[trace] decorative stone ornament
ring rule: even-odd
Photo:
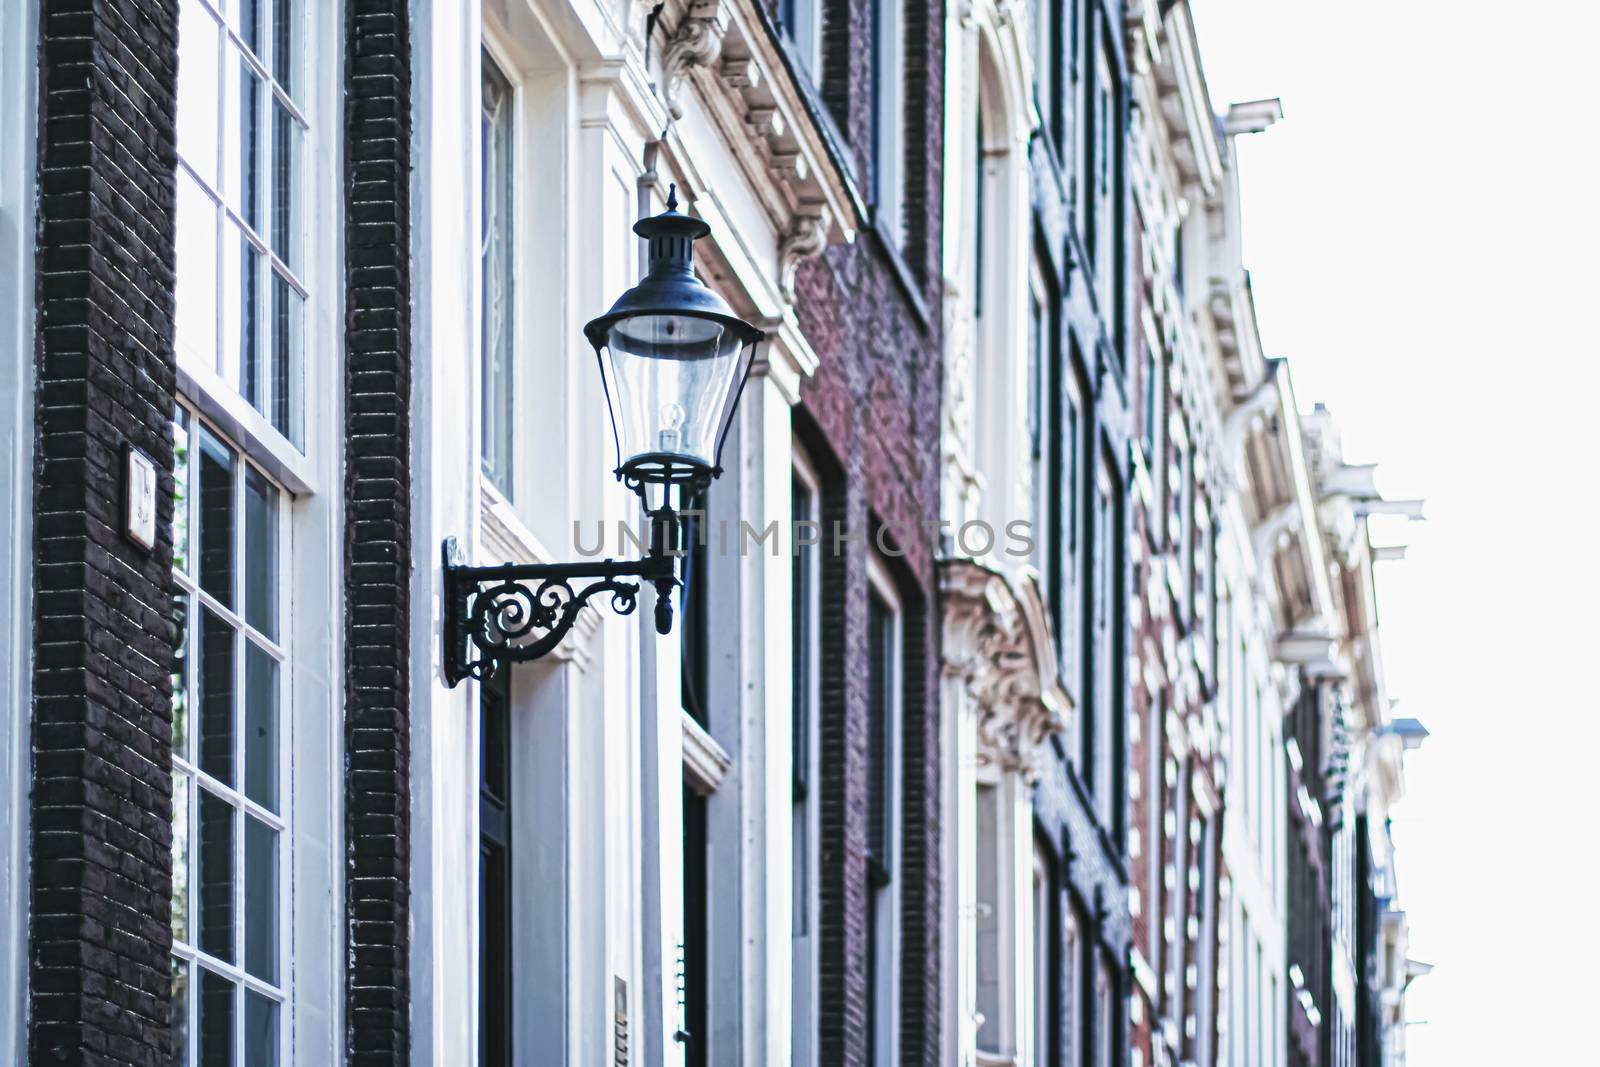
[[[692,5],[670,38],[663,55],[664,81],[663,99],[673,119],[682,118],[683,110],[679,94],[690,69],[697,66],[708,66],[718,59],[728,23],[728,16],[716,0],[703,0]]]
[[[1026,581],[1019,593],[1001,573],[967,559],[945,561],[941,565],[941,592],[944,605],[943,671],[947,678],[959,684],[976,719],[979,761],[994,763],[1031,781],[1038,776],[1037,749],[1048,736],[1064,729],[1071,702],[1058,683],[1056,661],[1040,597],[1033,581]]]

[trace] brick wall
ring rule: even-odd
[[[835,471],[822,500],[824,544],[836,520],[858,538],[881,527],[912,532],[939,515],[939,408],[941,391],[940,214],[942,205],[943,5],[932,0],[906,0],[906,244],[895,250],[866,222],[853,246],[832,248],[799,269],[796,303],[803,328],[820,356],[820,370],[804,387],[797,419],[812,454]],[[865,892],[867,764],[867,552],[856,543],[837,557],[824,550],[821,755],[822,791],[820,1063],[837,1065],[866,1062]],[[939,743],[937,609],[933,543],[918,535],[900,546],[905,556],[892,562],[904,609],[904,698],[902,856],[896,879],[903,939],[899,1016],[901,1062],[939,1065],[940,992]],[[872,11],[870,0],[829,0],[825,17],[823,98],[843,137],[858,188],[870,188]]]
[[[346,396],[345,500],[346,776],[345,789],[347,965],[346,974],[346,1041],[350,1064],[403,1064],[409,1061],[409,680],[406,659],[410,627],[410,394],[409,243],[410,63],[408,5],[403,0],[346,0]]]
[[[40,0],[35,457],[33,735],[29,965],[29,1056],[32,1063],[156,1064],[170,1055],[171,727],[172,418],[175,390],[173,330],[176,14],[175,0]],[[157,545],[147,552],[122,535],[124,451],[141,450],[159,471]]]

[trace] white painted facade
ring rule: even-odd
[[[1062,683],[1039,576],[1040,554],[1005,536],[1017,519],[1029,523],[1029,542],[1039,545],[1048,493],[1029,436],[1036,428],[1033,335],[1044,299],[1032,261],[1029,142],[1040,121],[1033,97],[1034,59],[1030,13],[986,0],[950,5],[945,30],[944,302],[945,380],[941,428],[942,464],[941,516],[949,531],[940,583],[943,621],[941,688],[943,795],[943,910],[944,996],[942,1005],[944,1062],[963,1067],[1030,1067],[1044,1062],[1050,1014],[1047,1008],[1052,879],[1035,839],[1033,793],[1046,738],[1067,728],[1076,712]],[[959,533],[967,523],[983,523],[994,533],[993,550],[975,558],[970,553],[982,543]]]
[[[739,313],[772,335],[742,397],[710,516],[786,528],[792,492],[791,406],[817,359],[798,327],[788,292],[799,258],[853,237],[854,193],[843,184],[749,1],[664,6],[648,51],[644,25],[654,6],[619,0],[486,0],[481,5],[422,0],[415,5],[414,366],[413,809],[413,1027],[417,1062],[472,1063],[477,1055],[478,686],[445,687],[440,668],[440,574],[433,547],[455,535],[475,563],[554,561],[592,551],[598,521],[615,556],[618,520],[637,526],[637,500],[611,477],[615,459],[597,367],[579,328],[636,281],[643,261],[633,221],[662,209],[671,182],[682,204],[714,228],[695,250],[702,274]],[[784,549],[713,558],[734,581],[711,611],[738,640],[713,667],[714,728],[704,731],[680,710],[680,635],[656,636],[648,594],[633,617],[593,609],[552,658],[512,671],[512,897],[515,902],[514,1046],[550,1064],[683,1063],[677,969],[684,939],[682,783],[704,794],[720,861],[711,931],[710,1062],[790,1063],[791,960],[790,559]],[[511,85],[513,186],[512,478],[502,494],[480,472],[478,249],[481,56],[487,52]]]

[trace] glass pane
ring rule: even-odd
[[[201,769],[226,785],[234,785],[235,629],[209,609],[202,609],[197,651],[200,676],[197,699],[199,714],[199,764]]]
[[[511,483],[511,454],[513,285],[511,265],[513,212],[512,208],[513,168],[510,87],[490,56],[483,55],[481,137],[482,165],[481,270],[482,420],[482,461],[485,474],[496,488],[509,495]]]
[[[226,978],[201,966],[199,990],[199,1063],[204,1067],[231,1067],[234,1062],[234,984]]]
[[[265,981],[275,983],[277,979],[277,832],[260,821],[247,815],[245,819],[245,898],[244,905],[245,967],[252,974]]]
[[[187,572],[189,568],[189,442],[188,415],[180,409],[174,421],[174,489],[173,544],[174,569],[181,572]]]
[[[298,124],[281,102],[274,100],[272,119],[272,199],[271,248],[293,269],[298,269],[300,257],[299,182],[303,134]]]
[[[261,154],[265,102],[268,98],[268,90],[261,75],[231,46],[226,54],[228,124],[222,190],[225,200],[254,231],[261,232],[262,174]]]
[[[200,587],[226,606],[233,607],[234,543],[234,521],[233,453],[231,449],[202,427],[200,431],[198,552]]]
[[[276,531],[278,491],[257,469],[246,466],[244,484],[245,568],[244,611],[246,621],[274,641],[277,636],[277,542]]]
[[[275,812],[277,808],[278,749],[277,712],[277,663],[270,655],[252,641],[246,640],[245,717],[244,731],[245,791],[250,799]]]
[[[191,758],[188,751],[191,668],[189,655],[188,624],[192,606],[189,596],[180,594],[174,597],[173,624],[178,632],[172,675],[172,743],[174,756],[187,759]]]
[[[214,367],[216,356],[216,263],[217,213],[214,203],[190,174],[179,167],[176,179],[176,272],[175,295],[176,339],[178,345],[202,365]]]
[[[190,844],[190,780],[187,774],[179,772],[173,777],[172,841],[173,873],[171,919],[174,940],[188,943],[190,938],[188,904]]]
[[[245,994],[245,1067],[275,1067],[279,1062],[278,1018],[279,1012],[279,1003],[248,989]]]
[[[272,408],[268,413],[275,428],[297,446],[301,443],[301,375],[303,343],[304,300],[281,275],[274,272],[272,300]]]
[[[195,902],[198,933],[198,947],[216,957],[230,963],[234,961],[234,807],[202,787],[199,791],[199,843],[198,884]]]
[[[262,22],[265,4],[263,0],[236,0],[235,6],[237,27],[240,38],[250,49],[260,55],[264,52],[262,32]]]
[[[174,956],[171,960],[171,998],[169,1002],[169,1019],[172,1035],[172,1064],[183,1064],[187,1062],[188,1034],[188,1023],[190,1015],[189,996],[190,980],[190,964]]]
[[[262,283],[267,272],[265,257],[234,224],[230,224],[225,231],[224,262],[226,274],[223,284],[223,324],[225,375],[249,404],[261,411],[264,407],[264,384],[262,380],[261,338],[262,322]]]
[[[274,37],[272,71],[274,77],[287,93],[292,96],[297,87],[295,75],[299,50],[297,16],[298,6],[294,0],[272,0]]]
[[[177,145],[179,153],[207,183],[216,183],[218,166],[219,26],[206,8],[199,3],[187,2],[180,5],[178,47],[179,73],[177,128]]]

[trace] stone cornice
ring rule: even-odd
[[[940,562],[940,582],[943,622],[942,670],[945,676],[963,684],[978,708],[979,760],[990,760],[1031,780],[1038,774],[1037,752],[1045,738],[1066,728],[1071,702],[1059,683],[1054,647],[1037,584],[1029,578],[1018,592],[1002,573],[964,558]]]
[[[668,29],[662,51],[662,97],[674,116],[683,116],[691,91],[706,117],[721,135],[779,239],[777,273],[785,300],[792,302],[794,276],[802,260],[819,254],[828,244],[854,241],[864,202],[808,104],[754,0],[670,0],[659,16]]]

